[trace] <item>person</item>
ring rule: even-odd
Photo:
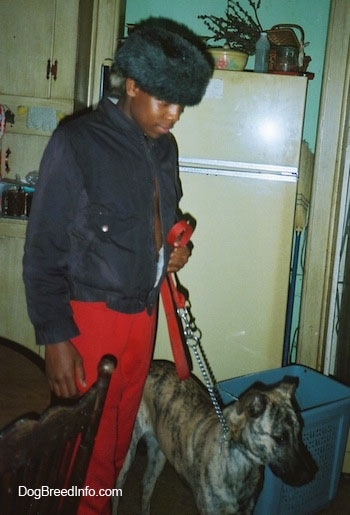
[[[105,353],[116,356],[118,363],[112,378],[85,483],[97,496],[82,496],[79,511],[82,515],[110,513],[110,499],[101,493],[112,488],[125,458],[154,347],[159,290],[166,273],[179,271],[187,262],[190,254],[189,247],[170,247],[166,240],[167,233],[177,220],[179,203],[182,193],[179,179],[176,142],[170,132],[186,106],[199,104],[212,73],[212,63],[199,38],[183,25],[165,19],[151,18],[140,23],[115,54],[115,66],[118,85],[123,91],[119,97],[104,96],[96,109],[62,122],[53,133],[43,155],[27,229],[23,266],[28,312],[35,329],[37,344],[45,346],[45,368],[51,390],[57,397],[73,397],[89,388],[96,380],[98,362]]]

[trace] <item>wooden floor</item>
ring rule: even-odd
[[[28,356],[23,357],[15,353],[12,357],[10,367],[5,360],[5,356],[10,359],[5,349],[2,360],[0,354],[0,427],[22,414],[39,409],[44,409],[48,404],[50,396],[43,370],[43,363],[35,357],[28,360]],[[197,515],[191,491],[168,463],[158,481],[152,500],[151,515]],[[119,515],[140,515],[140,486],[146,458],[144,447],[140,445],[136,459],[123,490],[120,505]],[[337,495],[328,508],[318,513],[325,515],[345,515],[350,513],[350,476],[342,476]],[[0,347],[2,342],[0,337]]]

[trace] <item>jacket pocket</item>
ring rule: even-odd
[[[97,239],[105,242],[109,241],[121,245],[129,246],[133,239],[133,233],[136,228],[136,215],[132,215],[124,213],[121,211],[110,210],[104,207],[98,206],[92,206],[87,217],[87,224],[90,230]]]

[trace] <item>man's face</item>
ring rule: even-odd
[[[127,79],[127,99],[122,108],[125,114],[135,121],[146,135],[152,138],[156,138],[168,133],[179,119],[183,111],[183,106],[176,104],[172,104],[149,95],[136,85],[134,81]]]

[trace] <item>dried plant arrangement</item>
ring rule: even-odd
[[[203,20],[208,29],[214,34],[208,38],[217,41],[223,40],[231,48],[251,55],[255,54],[255,45],[260,36],[261,31],[263,31],[258,15],[258,10],[261,4],[261,0],[248,0],[254,14],[250,14],[240,5],[239,1],[228,0],[224,18],[211,15],[199,15],[198,18]]]

